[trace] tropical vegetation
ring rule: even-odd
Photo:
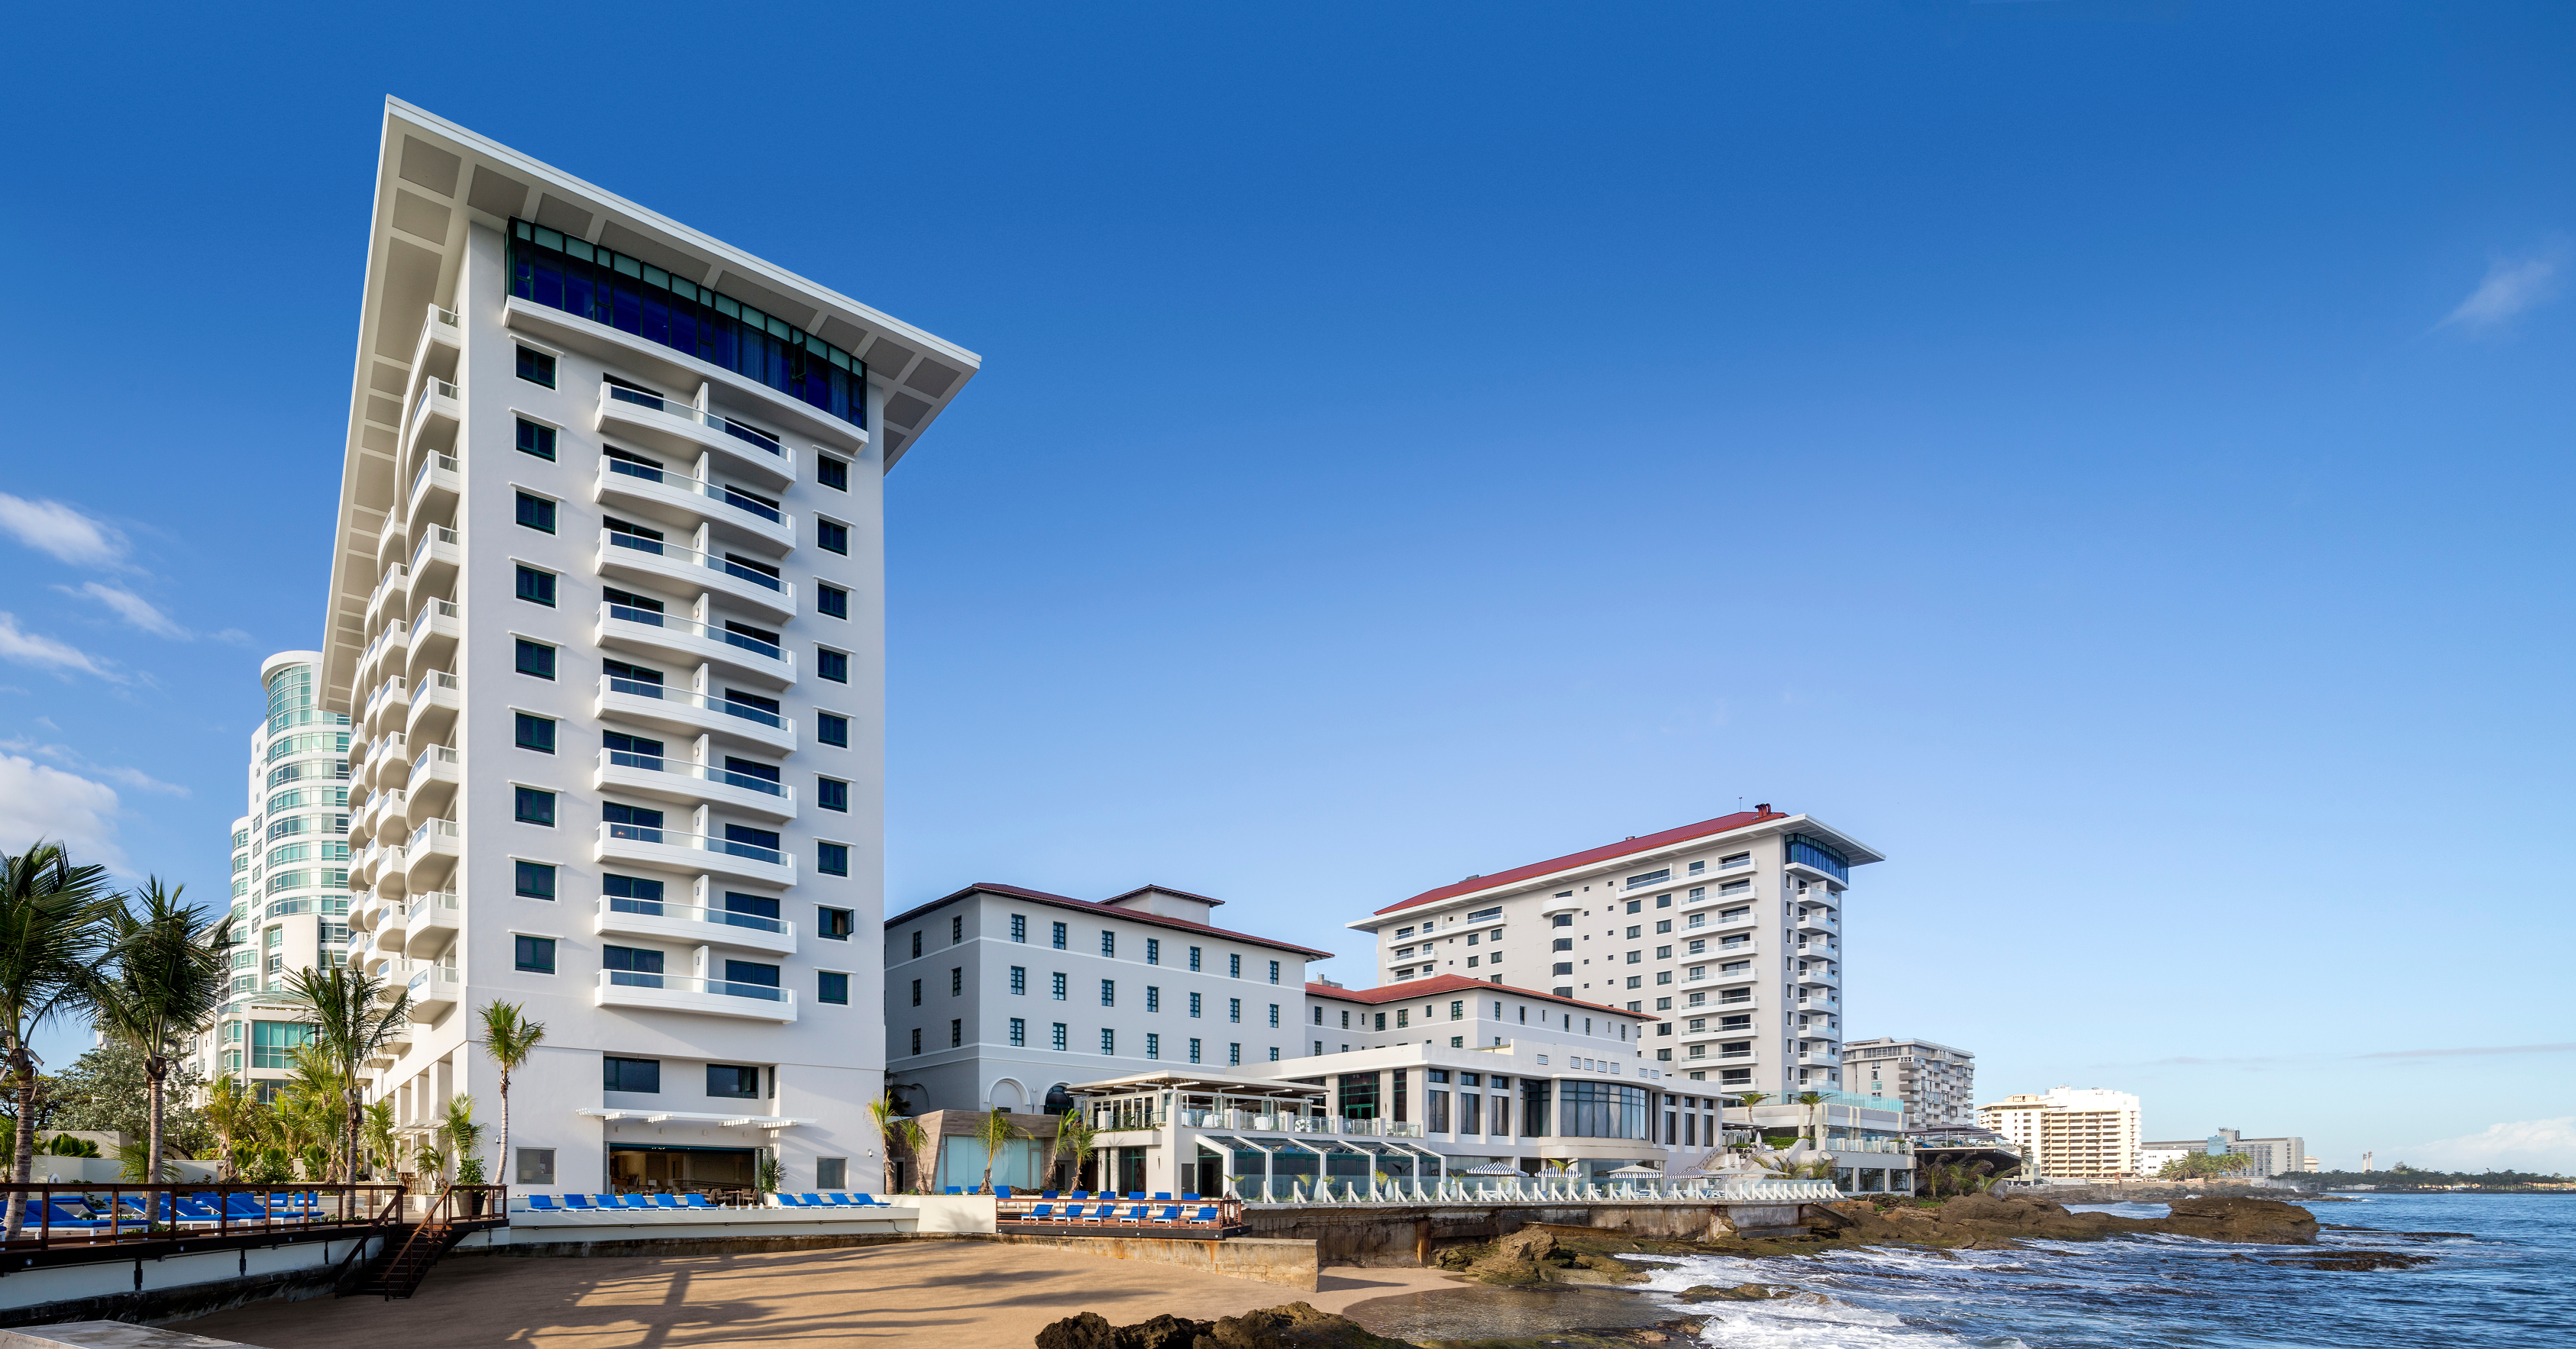
[[[101,865],[75,866],[62,846],[38,841],[21,854],[0,857],[0,1068],[15,1104],[10,1176],[20,1186],[32,1181],[39,1073],[32,1037],[48,1021],[85,1007],[107,958],[108,910],[121,906]],[[17,1240],[27,1219],[24,1193],[10,1194],[0,1237]]]

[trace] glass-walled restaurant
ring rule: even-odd
[[[1311,1197],[1324,1181],[1338,1194],[1389,1194],[1426,1189],[1464,1175],[1556,1175],[1559,1162],[1574,1183],[1595,1182],[1639,1162],[1669,1174],[1716,1163],[1716,1148],[1759,1141],[1784,1148],[1803,1138],[1832,1153],[1837,1184],[1847,1193],[1910,1191],[1912,1160],[1897,1115],[1835,1092],[1816,1100],[1744,1106],[1583,1073],[1531,1073],[1536,1054],[1410,1046],[1369,1053],[1370,1058],[1410,1056],[1415,1062],[1264,1080],[1173,1071],[1081,1084],[1072,1089],[1097,1134],[1100,1163],[1088,1173],[1122,1190],[1236,1194],[1254,1201]],[[1309,1059],[1280,1064],[1283,1073],[1319,1066]]]

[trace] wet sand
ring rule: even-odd
[[[1166,1267],[1041,1248],[959,1241],[696,1258],[529,1258],[449,1256],[407,1302],[358,1297],[255,1304],[175,1324],[170,1329],[271,1349],[344,1349],[383,1342],[407,1349],[474,1349],[507,1344],[562,1349],[730,1349],[736,1346],[920,1343],[947,1349],[1028,1348],[1041,1326],[1086,1310],[1126,1325],[1163,1313],[1204,1320],[1301,1300],[1331,1312],[1368,1299],[1457,1285],[1435,1269],[1328,1268],[1316,1293]]]

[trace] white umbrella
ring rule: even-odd
[[[1482,1176],[1518,1176],[1523,1174],[1518,1168],[1507,1163],[1497,1161],[1471,1168],[1454,1174]]]
[[[1650,1177],[1661,1178],[1664,1173],[1657,1169],[1640,1163],[1633,1163],[1608,1173],[1611,1177],[1642,1178]]]

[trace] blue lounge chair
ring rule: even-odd
[[[998,1185],[995,1192],[997,1197],[1001,1199],[1009,1199],[1015,1196],[1013,1189],[1007,1185]]]
[[[1086,1214],[1084,1205],[1074,1204],[1067,1207],[1063,1216],[1063,1220],[1069,1223],[1079,1223],[1091,1220]]]
[[[1033,1207],[1029,1215],[1029,1221],[1051,1221],[1053,1217],[1053,1204],[1039,1203]]]
[[[640,1193],[632,1193],[623,1196],[623,1206],[628,1209],[640,1210],[653,1208],[650,1197]]]
[[[536,1212],[560,1212],[551,1196],[543,1193],[532,1193],[527,1196],[529,1210]]]
[[[621,1208],[622,1204],[617,1196],[609,1194],[594,1194],[590,1197],[595,1207],[604,1210],[613,1210]]]
[[[195,1196],[176,1199],[175,1206],[178,1218],[181,1223],[214,1225],[223,1222],[223,1216],[216,1210]]]
[[[227,1194],[223,1198],[223,1211],[226,1217],[233,1221],[264,1221],[268,1216],[253,1195],[236,1192]]]
[[[1084,1201],[1090,1199],[1090,1192],[1086,1190],[1076,1190],[1068,1197],[1075,1201]]]
[[[795,1195],[781,1191],[772,1193],[770,1197],[775,1206],[790,1208],[802,1208],[808,1206]]]
[[[1172,1198],[1171,1192],[1157,1192],[1152,1196],[1154,1201],[1159,1202],[1169,1202]]]
[[[709,1209],[713,1207],[703,1193],[691,1192],[681,1197],[681,1206],[686,1208],[699,1209]]]
[[[588,1195],[568,1192],[562,1196],[567,1211],[593,1211],[596,1207]]]
[[[1125,1221],[1131,1225],[1144,1225],[1147,1221],[1148,1205],[1142,1204],[1136,1204],[1130,1208]]]
[[[839,1192],[827,1192],[821,1195],[826,1207],[840,1208],[855,1207],[847,1194]]]
[[[111,1226],[110,1222],[73,1206],[75,1201],[53,1200],[47,1203],[41,1221],[44,1226],[55,1229],[75,1229],[90,1231]]]
[[[1045,1200],[1054,1201],[1062,1197],[1057,1190],[1045,1190],[1040,1197]]]
[[[866,1193],[853,1192],[850,1197],[854,1206],[864,1207],[875,1206],[885,1206],[883,1202]]]
[[[1218,1209],[1214,1207],[1200,1207],[1193,1222],[1202,1225],[1214,1225],[1218,1218]]]
[[[945,1194],[950,1195],[962,1195],[964,1192],[963,1187],[957,1186],[949,1186],[945,1188]]]
[[[1144,1192],[1129,1192],[1125,1197],[1131,1201],[1144,1201],[1147,1197]]]
[[[1195,1203],[1200,1201],[1202,1197],[1198,1193],[1184,1192],[1180,1197],[1182,1201],[1190,1203]]]
[[[682,1206],[676,1196],[668,1193],[660,1193],[652,1196],[655,1207],[661,1209],[677,1209]]]
[[[814,1208],[824,1208],[829,1206],[817,1193],[805,1192],[799,1196],[800,1202],[803,1207]]]
[[[1165,1225],[1176,1224],[1179,1220],[1179,1207],[1171,1205],[1165,1205],[1153,1220],[1156,1224]]]

